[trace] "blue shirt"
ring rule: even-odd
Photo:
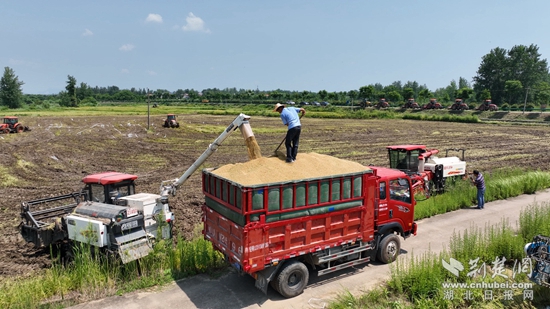
[[[289,107],[287,108],[283,108],[282,112],[281,112],[280,116],[284,125],[288,125],[288,129],[292,129],[293,128],[301,125],[300,119],[298,113],[301,109],[293,107]]]

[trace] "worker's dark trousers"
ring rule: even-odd
[[[297,152],[298,154],[299,139],[301,131],[301,126],[297,126],[288,130],[287,133],[285,142],[286,150],[286,161],[289,162],[296,160]]]

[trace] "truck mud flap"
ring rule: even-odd
[[[278,265],[274,267],[270,267],[256,273],[256,276],[255,287],[261,291],[266,295],[267,295],[267,291],[269,283],[278,273],[279,270],[284,263],[279,263]]]
[[[142,238],[124,244],[119,246],[118,253],[121,259],[124,264],[141,258],[148,255],[152,250],[152,248],[147,238]]]

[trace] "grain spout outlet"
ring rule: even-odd
[[[248,153],[249,160],[253,160],[262,157],[260,148],[257,142],[253,133],[250,125],[248,121],[242,124],[239,128],[242,134],[246,144]]]

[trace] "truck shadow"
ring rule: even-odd
[[[240,275],[233,268],[229,267],[225,273],[217,278],[213,278],[208,275],[202,274],[181,280],[176,283],[179,288],[189,299],[194,304],[195,308],[213,308],[236,309],[244,308],[250,306],[257,305],[261,307],[265,302],[275,302],[281,304],[281,308],[286,307],[286,302],[290,300],[282,296],[269,286],[266,296],[259,290],[255,288],[255,281],[250,275]],[[310,273],[309,282],[306,288],[306,294],[307,290],[329,284],[345,278],[351,277],[362,273],[370,268],[380,267],[386,264],[375,261],[373,262],[364,264],[340,270],[326,275],[318,276],[318,271],[310,269]],[[408,254],[408,251],[401,249],[399,254],[403,255]]]

